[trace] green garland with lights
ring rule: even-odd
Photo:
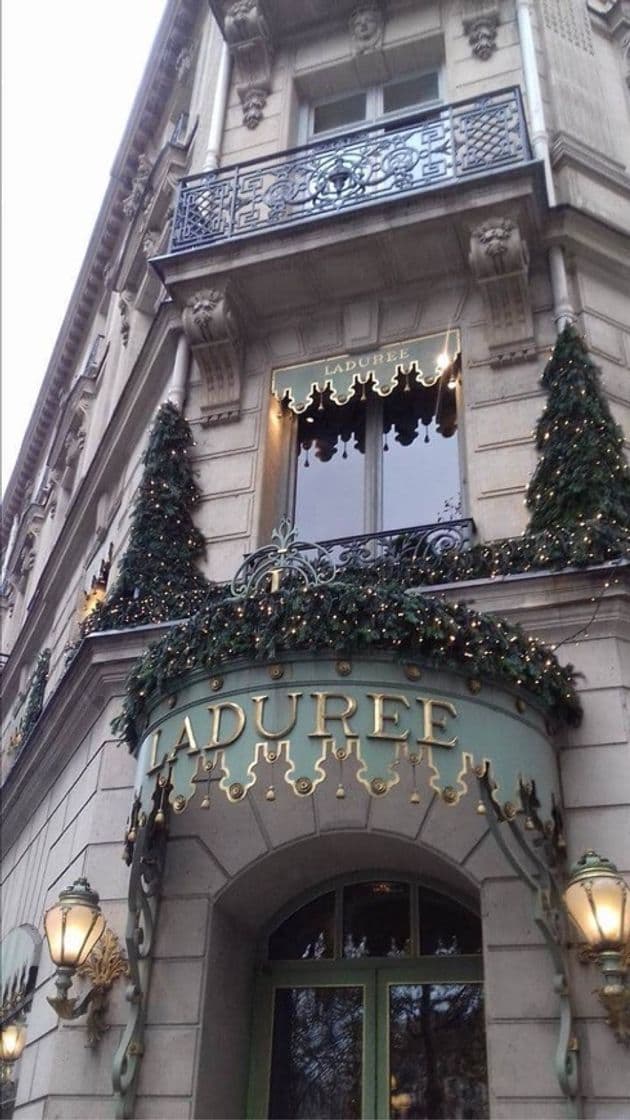
[[[34,670],[29,682],[26,694],[24,714],[9,741],[9,751],[13,752],[22,746],[36,725],[43,711],[45,692],[49,674],[51,650],[47,647],[38,656]]]
[[[222,666],[235,660],[268,661],[282,653],[298,651],[329,651],[336,656],[387,649],[401,658],[412,658],[448,669],[464,670],[471,678],[484,678],[531,693],[554,721],[578,725],[582,710],[573,686],[572,668],[562,668],[548,647],[504,621],[479,614],[463,606],[407,594],[398,581],[371,583],[369,570],[364,568],[358,577],[346,572],[332,584],[305,586],[289,579],[277,593],[259,593],[241,600],[225,589],[213,595],[213,601],[189,621],[178,625],[149,649],[130,674],[122,713],[114,722],[114,730],[135,747],[145,726],[148,709],[158,696],[196,669],[215,674]]]
[[[610,529],[630,530],[630,470],[623,451],[623,432],[612,416],[600,384],[601,373],[591,360],[584,341],[572,326],[567,326],[560,335],[542,377],[542,384],[548,393],[547,403],[536,428],[536,444],[540,458],[527,492],[526,503],[531,512],[529,530],[531,534],[592,525],[600,521]]]
[[[95,631],[112,630],[189,617],[205,602],[211,585],[195,563],[205,550],[204,537],[192,521],[191,510],[200,498],[200,491],[194,479],[188,453],[193,441],[190,426],[174,405],[167,401],[159,408],[143,458],[143,475],[133,504],[129,542],[121,563],[115,584],[105,600],[82,623],[82,637]]]

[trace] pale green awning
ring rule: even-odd
[[[460,350],[460,332],[454,329],[422,337],[384,345],[372,350],[358,353],[336,355],[309,363],[274,369],[272,373],[272,394],[296,413],[304,412],[329,388],[330,400],[340,406],[346,403],[356,385],[364,385],[371,381],[373,391],[383,397],[389,395],[402,379],[409,379],[427,388],[433,386],[448,367],[453,364]]]

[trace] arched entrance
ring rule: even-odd
[[[406,876],[361,873],[332,883],[289,908],[273,925],[263,944],[255,992],[248,1116],[282,1120],[384,1118],[480,1118],[488,1116],[488,1105],[481,952],[481,924],[478,915],[454,897]]]

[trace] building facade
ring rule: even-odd
[[[3,505],[3,1019],[26,1024],[23,1055],[5,1070],[4,1111],[17,1117],[593,1117],[620,1120],[630,1109],[630,1064],[597,996],[595,966],[580,963],[559,910],[558,890],[571,864],[591,848],[630,873],[628,571],[622,548],[561,564],[544,555],[462,571],[472,548],[518,542],[529,525],[525,497],[538,460],[533,434],[547,398],[539,379],[561,329],[574,324],[599,368],[613,418],[628,432],[630,352],[630,4],[622,0],[169,0],[118,154],[104,202]],[[86,621],[117,584],[150,460],[142,458],[162,403],[187,420],[194,441],[186,453],[199,493],[192,516],[203,537],[209,604],[187,630],[183,613],[91,630]],[[83,876],[97,892],[111,937],[72,991],[110,982],[105,1034],[58,1002],[43,919],[63,888]],[[581,722],[569,681],[535,643],[542,640],[576,670]],[[628,1030],[627,991],[618,998],[617,1034]]]

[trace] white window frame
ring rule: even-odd
[[[362,127],[401,120],[438,106],[444,103],[444,68],[432,66],[399,74],[385,82],[367,87],[343,90],[329,96],[309,101],[303,101],[300,106],[298,126],[298,141],[300,145],[327,139]],[[438,86],[438,96],[434,99],[385,113],[383,109],[383,91],[385,87],[407,78],[420,78],[429,74],[437,74]],[[315,109],[320,106],[331,104],[344,98],[363,91],[366,96],[366,109],[363,121],[352,122],[335,128],[317,133],[313,131]]]

